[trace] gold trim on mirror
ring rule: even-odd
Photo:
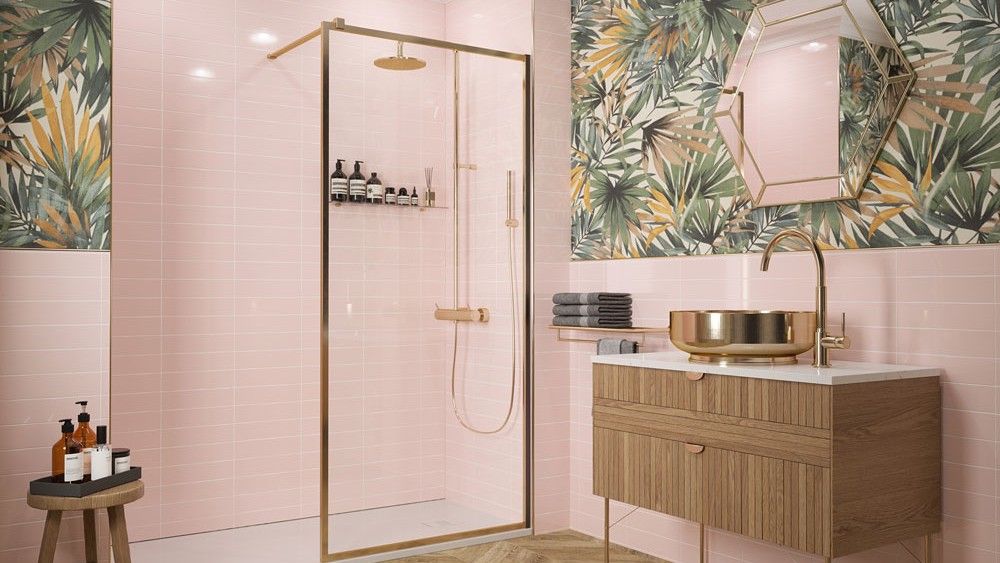
[[[917,78],[915,71],[870,0],[846,0],[769,20],[764,11],[782,3],[793,7],[803,0],[769,0],[756,3],[736,52],[713,115],[725,146],[733,156],[752,207],[798,204],[856,199],[864,188],[876,161],[892,134],[907,97]],[[856,49],[872,59],[863,65],[869,71],[862,71],[861,76],[871,86],[867,92],[878,92],[872,97],[865,97],[854,116],[851,136],[843,139],[844,105],[838,111],[839,151],[838,160],[839,174],[816,175],[803,178],[772,178],[756,156],[751,142],[747,139],[744,116],[748,110],[752,112],[752,99],[745,99],[745,81],[761,51],[763,39],[774,26],[839,9],[842,24],[851,28],[845,33],[837,31],[839,55],[843,57],[844,37],[860,42],[864,47],[856,44]],[[836,196],[813,199],[789,197],[765,200],[769,188],[824,181],[839,180]],[[872,13],[863,20],[877,20],[877,25],[862,26],[858,17],[861,2]],[[737,115],[736,104],[741,106]],[[856,32],[859,39],[851,37]]]

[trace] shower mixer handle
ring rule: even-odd
[[[489,321],[490,313],[488,308],[481,308],[473,309],[468,307],[454,308],[441,308],[436,305],[434,315],[435,319],[440,320],[462,322],[480,322],[485,323]]]

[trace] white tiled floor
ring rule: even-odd
[[[134,543],[130,546],[133,560],[144,563],[316,563],[319,559],[319,518],[304,519]],[[334,552],[508,524],[496,517],[447,500],[437,500],[335,515],[331,522],[331,543]]]

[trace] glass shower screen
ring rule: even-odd
[[[326,361],[321,365],[320,434],[327,471],[320,474],[321,524],[327,561],[495,535],[524,533],[529,529],[530,393],[528,299],[530,162],[528,158],[529,56],[356,27],[334,20],[321,35],[328,84],[316,110],[324,129],[325,191],[339,159],[348,182],[348,198],[324,203],[319,218],[326,248],[319,256],[327,316],[318,320],[325,339],[317,339]],[[364,197],[351,197],[351,188],[363,189]]]

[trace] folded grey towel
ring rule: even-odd
[[[612,338],[602,338],[597,341],[597,355],[620,354],[625,354],[636,353],[638,346],[637,342],[626,339]]]
[[[616,338],[602,338],[597,341],[597,355],[609,355],[620,354],[622,345],[624,339]]]
[[[553,325],[567,327],[584,327],[607,328],[629,328],[632,326],[631,319],[606,319],[601,317],[587,316],[555,316],[553,319]]]
[[[594,293],[558,293],[553,296],[553,302],[558,305],[585,305],[592,304],[615,305],[630,305],[632,302],[631,294],[627,293],[592,292]]]
[[[593,317],[602,319],[606,319],[610,321],[625,321],[633,319],[631,310],[619,313],[602,313],[599,315],[580,315],[575,313],[569,314],[564,314],[552,315],[556,317]]]
[[[553,315],[584,316],[605,316],[612,317],[632,314],[632,309],[630,305],[553,305]]]

